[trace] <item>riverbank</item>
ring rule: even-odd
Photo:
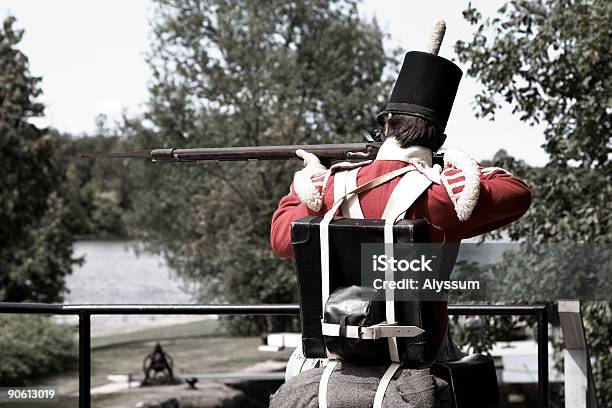
[[[91,333],[92,338],[110,337],[139,332],[147,332],[154,329],[160,329],[160,331],[167,327],[196,322],[211,320],[215,320],[219,317],[215,315],[208,315],[204,316],[196,315],[149,315],[128,324],[118,325],[99,325],[92,324]],[[74,315],[58,315],[53,317],[53,321],[59,324],[63,324],[71,327],[76,334],[78,331],[79,317]],[[93,322],[101,316],[91,316]]]

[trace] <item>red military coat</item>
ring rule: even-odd
[[[405,166],[414,166],[427,171],[428,175],[439,173],[439,177],[415,202],[406,214],[408,219],[425,219],[429,221],[431,242],[456,242],[497,229],[518,219],[527,211],[531,202],[531,193],[527,185],[521,180],[501,168],[483,168],[462,152],[449,150],[445,155],[444,170],[428,167],[421,161],[422,166],[410,163],[411,159],[423,159],[423,148],[416,148],[416,153],[406,149],[401,149],[393,139],[388,139],[382,147],[375,161],[360,168],[357,177],[357,185],[361,185],[381,175]],[[272,218],[271,233],[271,244],[274,251],[280,258],[291,258],[292,254],[290,230],[292,222],[303,217],[317,215],[322,217],[333,204],[334,168],[328,170],[309,166],[297,173],[288,195],[282,198]],[[380,219],[391,193],[400,179],[396,178],[391,181],[360,194],[359,200],[365,219]]]

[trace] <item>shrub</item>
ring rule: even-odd
[[[48,316],[18,315],[0,315],[0,386],[16,386],[26,384],[29,379],[63,371],[74,366],[77,359],[77,349],[75,340],[70,330],[64,325],[54,323]]]

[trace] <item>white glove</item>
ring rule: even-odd
[[[295,154],[299,157],[303,159],[304,168],[305,167],[311,165],[317,166],[317,167],[321,166],[321,164],[319,158],[314,154],[305,151],[301,149],[297,149]]]
[[[304,168],[295,173],[293,185],[294,190],[302,202],[306,204],[312,211],[319,211],[322,205],[324,190],[324,177],[327,171],[326,167],[322,165],[318,157],[311,153],[298,149],[295,154],[304,160]],[[312,181],[314,176],[318,176],[316,181]]]

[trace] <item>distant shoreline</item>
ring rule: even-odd
[[[101,337],[139,332],[147,329],[169,327],[186,323],[209,320],[215,320],[219,317],[215,315],[198,316],[188,315],[183,316],[166,316],[162,319],[146,321],[136,324],[132,324],[128,326],[111,326],[107,327],[93,328],[91,333],[92,337]]]
[[[94,338],[134,333],[150,329],[169,327],[186,323],[210,320],[215,320],[219,317],[216,315],[184,315],[174,316],[160,315],[158,319],[138,322],[124,325],[96,326],[91,326],[91,337]],[[77,331],[79,320],[78,316],[69,316],[55,316],[54,319],[57,323],[64,324],[73,327]]]

